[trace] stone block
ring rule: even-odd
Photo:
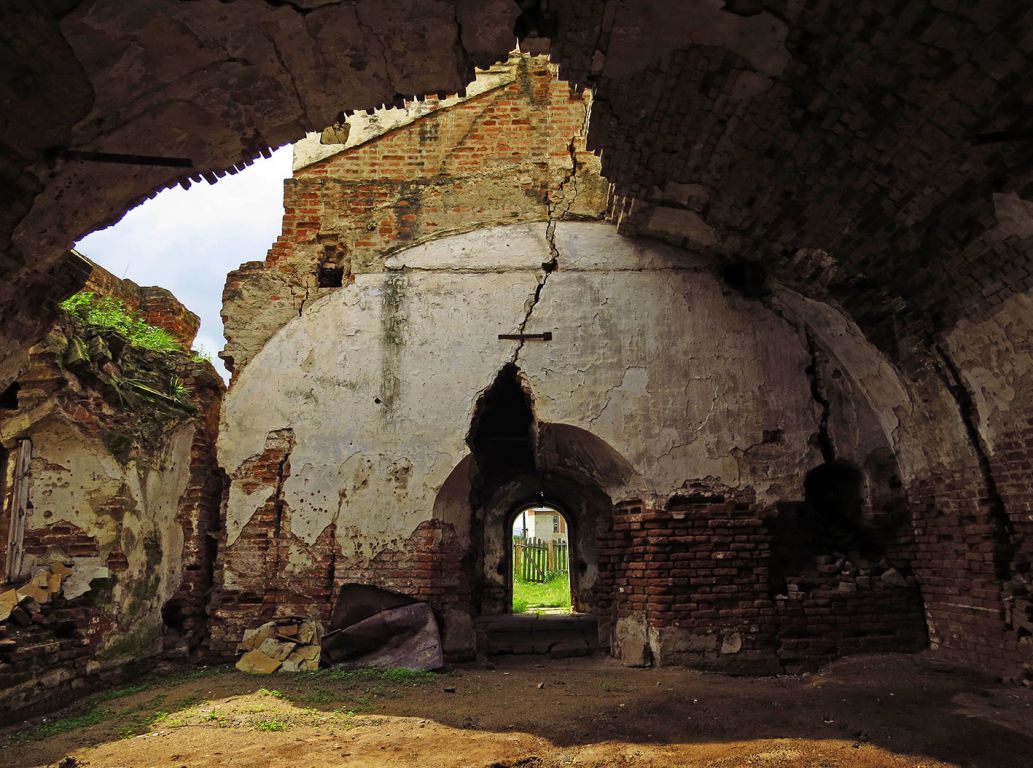
[[[259,646],[257,650],[268,657],[277,661],[283,661],[290,655],[296,644],[289,642],[281,642],[274,638],[266,638]]]
[[[644,617],[629,616],[618,619],[614,629],[613,645],[619,651],[619,655],[622,665],[632,667],[649,666],[652,662],[652,655],[647,637],[647,632]]]
[[[278,669],[281,665],[281,660],[272,658],[268,656],[260,650],[252,650],[244,654],[236,663],[236,668],[241,671],[250,674],[270,674]]]

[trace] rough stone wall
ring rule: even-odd
[[[363,110],[400,102],[404,95],[461,92],[477,67],[504,58],[514,41],[513,23],[521,10],[512,0],[400,3],[371,0],[343,5],[220,3],[184,4],[168,0],[151,0],[131,7],[117,0],[48,4],[17,0],[0,8],[6,55],[1,88],[6,102],[18,105],[19,118],[3,122],[5,204],[0,207],[0,327],[0,382],[6,387],[24,363],[24,355],[55,319],[56,302],[80,286],[63,286],[57,265],[71,242],[95,228],[116,221],[125,210],[165,187],[221,177],[244,168],[262,153],[333,122],[339,111]],[[174,164],[105,162],[66,155],[66,150],[162,157]]]
[[[552,53],[569,79],[592,88],[597,98],[589,145],[602,151],[605,176],[615,184],[622,231],[644,233],[762,264],[781,280],[815,298],[834,297],[887,354],[905,356],[925,345],[927,334],[948,329],[960,318],[982,316],[1012,295],[1031,289],[1031,240],[1028,226],[1013,227],[1015,210],[1029,210],[1032,165],[1016,130],[1030,103],[1032,10],[1001,0],[947,7],[918,2],[844,6],[834,2],[680,3],[662,0],[630,4],[561,1],[552,5]]]
[[[985,0],[945,8],[913,0],[888,10],[877,5],[769,1],[744,3],[611,2],[432,2],[275,5],[238,3],[185,7],[169,0],[145,0],[130,10],[114,0],[94,0],[55,6],[19,0],[3,8],[12,60],[1,86],[21,116],[4,124],[10,202],[0,226],[5,316],[13,348],[47,325],[24,296],[45,297],[47,274],[73,239],[161,187],[236,170],[261,151],[333,122],[339,112],[397,103],[404,95],[459,92],[478,66],[503,58],[517,36],[535,50],[550,49],[569,81],[595,89],[601,105],[591,133],[612,179],[636,204],[628,219],[668,237],[709,240],[726,254],[776,263],[784,282],[833,287],[888,350],[902,312],[912,341],[1029,288],[1029,234],[1000,225],[1016,206],[1028,206],[1029,160],[1024,153],[1022,119],[1029,105],[1031,9],[1005,0]],[[145,154],[155,146],[187,167],[129,166],[70,158],[65,149]]]
[[[284,228],[263,263],[250,262],[229,274],[223,296],[227,346],[221,355],[236,375],[278,329],[302,312],[305,304],[320,297],[359,274],[382,271],[384,259],[396,250],[440,235],[494,225],[550,219],[601,218],[606,210],[608,184],[598,175],[599,159],[584,149],[591,95],[570,89],[546,58],[516,55],[482,75],[488,83],[467,97],[409,103],[404,110],[389,110],[355,129],[364,139],[335,152],[311,139],[296,148],[295,174],[284,182]]]
[[[689,269],[684,251],[618,237],[609,224],[560,222],[490,228],[416,245],[386,258],[383,271],[356,275],[354,281],[310,304],[271,339],[233,385],[224,406],[218,457],[231,478],[213,640],[228,647],[251,619],[247,607],[324,615],[339,584],[357,579],[427,596],[445,619],[446,633],[478,609],[465,596],[464,578],[474,594],[490,585],[467,565],[482,550],[485,570],[494,569],[471,517],[469,484],[452,486],[469,450],[466,441],[479,397],[506,364],[516,363],[540,424],[539,448],[557,474],[588,472],[585,481],[612,499],[668,497],[703,477],[752,497],[757,509],[772,510],[778,501],[802,499],[804,474],[824,462],[822,444],[832,444],[837,458],[864,467],[889,454],[888,437],[856,381],[833,353],[816,347],[803,326],[777,306],[741,296],[718,279],[710,262],[698,258]],[[565,427],[589,435],[634,469],[630,474],[602,461],[598,452],[546,446]],[[749,588],[763,590],[769,618],[766,651],[775,660],[774,601],[764,580],[754,573]],[[551,332],[548,342],[498,339],[498,334]],[[911,523],[904,519],[894,534],[907,538]],[[441,540],[435,544],[425,537],[429,526]],[[657,613],[657,631],[670,618]],[[327,343],[327,328],[342,329]],[[919,613],[917,601],[902,607]],[[554,258],[556,270],[542,270]]]
[[[96,373],[84,361],[67,368],[49,341],[34,348],[19,383],[16,407],[0,412],[0,444],[13,451],[19,440],[31,439],[32,451],[22,569],[15,581],[0,588],[5,594],[12,590],[36,596],[0,622],[0,709],[6,716],[43,711],[102,680],[114,678],[133,663],[160,653],[183,655],[204,651],[207,623],[206,609],[212,574],[210,534],[217,525],[223,482],[213,456],[223,384],[209,363],[192,361],[187,353],[171,354],[179,376],[191,395],[192,408],[163,423],[164,433],[135,445],[129,453],[114,449],[113,434],[154,415],[135,411],[99,385]],[[7,530],[12,514],[9,470],[0,515]],[[50,588],[41,593],[35,586],[37,578],[50,579]],[[102,272],[94,291],[114,279]],[[116,295],[135,294],[139,289],[131,284]],[[124,351],[118,359],[119,366],[136,353]],[[114,375],[111,359],[97,364]],[[69,327],[61,326],[53,332],[59,337]]]

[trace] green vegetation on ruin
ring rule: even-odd
[[[180,351],[181,347],[174,337],[165,330],[148,324],[143,318],[129,310],[121,300],[108,296],[97,296],[91,291],[80,291],[61,302],[60,306],[62,310],[83,320],[87,327],[98,329],[109,329],[118,333],[126,339],[130,345],[144,349],[172,352]]]
[[[43,348],[52,354],[59,367],[78,378],[86,387],[86,398],[91,391],[100,395],[110,408],[102,408],[109,416],[103,420],[99,436],[111,454],[125,464],[132,458],[146,460],[157,453],[172,430],[179,424],[193,417],[196,412],[190,389],[183,383],[182,376],[195,372],[197,364],[205,362],[200,353],[185,351],[170,333],[147,322],[118,298],[98,295],[91,291],[82,291],[60,302],[60,320],[46,337]]]

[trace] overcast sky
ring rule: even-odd
[[[222,290],[227,273],[245,261],[263,260],[282,227],[283,179],[291,174],[291,146],[285,146],[236,175],[226,176],[213,185],[202,182],[184,190],[180,186],[164,191],[127,213],[119,223],[84,237],[75,248],[117,276],[144,285],[157,285],[168,289],[202,320],[195,347],[204,349],[212,356],[215,366],[225,377],[229,377],[216,355],[224,346],[223,329],[220,313]]]

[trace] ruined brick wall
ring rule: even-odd
[[[86,327],[67,317],[31,353],[26,371],[19,378],[18,405],[0,412],[0,442],[10,449],[27,439],[32,446],[22,568],[15,582],[0,586],[0,594],[16,596],[18,607],[0,617],[0,716],[18,716],[46,710],[93,686],[120,676],[138,662],[161,653],[187,655],[203,650],[207,629],[207,602],[212,580],[210,533],[217,528],[223,480],[213,456],[224,384],[209,363],[195,361],[186,352],[158,353],[121,345],[115,353]],[[102,368],[110,379],[154,373],[160,383],[147,379],[147,387],[161,387],[174,375],[191,397],[174,411],[157,411],[106,384],[97,372]],[[97,271],[91,289],[121,298],[146,295],[148,290],[122,285],[107,272]],[[6,529],[12,513],[7,478],[0,519]],[[156,306],[172,307],[172,315],[180,316],[178,302],[156,290]],[[96,357],[68,357],[75,344],[96,352]]]
[[[607,183],[598,175],[599,159],[584,147],[591,96],[564,83],[545,57],[517,56],[492,69],[504,84],[426,114],[416,120],[297,170],[284,184],[284,215],[282,231],[263,262],[249,262],[228,275],[222,303],[228,345],[221,355],[235,376],[273,334],[311,302],[357,274],[380,271],[391,252],[436,236],[499,224],[550,219],[601,218],[606,210]]]
[[[200,318],[188,309],[168,290],[157,286],[140,286],[132,281],[119,278],[77,252],[72,253],[90,272],[83,289],[102,295],[114,297],[122,301],[127,308],[139,314],[149,324],[167,331],[187,350],[191,348],[200,325]]]
[[[69,601],[56,597],[43,611],[30,615],[23,625],[11,621],[0,624],[0,715],[13,720],[59,708],[105,681],[118,679],[125,671],[121,669],[98,669],[96,654],[103,638],[113,629],[113,622],[86,596]]]
[[[207,363],[198,363],[183,382],[192,394],[199,413],[190,449],[189,477],[186,488],[179,499],[176,520],[183,530],[182,575],[179,588],[162,607],[163,628],[162,641],[164,656],[186,655],[195,657],[207,650],[209,620],[208,607],[213,586],[222,501],[225,489],[225,475],[217,465],[216,448],[221,401],[225,390],[222,381]]]
[[[752,492],[709,489],[701,485],[663,504],[624,502],[615,507],[613,528],[599,545],[599,591],[602,610],[610,614],[615,650],[626,663],[682,664],[742,673],[797,672],[814,669],[834,658],[855,653],[920,650],[927,645],[919,586],[885,561],[868,563],[857,554],[833,556],[801,551],[801,564],[786,570],[777,560],[784,533],[773,523],[780,511],[758,505]],[[906,546],[911,532],[904,527],[891,543]],[[879,516],[868,509],[866,519],[873,522]],[[910,563],[895,561],[908,574]]]
[[[757,656],[757,651],[769,646],[774,627],[768,585],[771,537],[764,528],[752,499],[748,495],[699,494],[660,508],[649,504],[621,504],[615,509],[613,537],[599,549],[600,591],[611,585],[615,641],[627,663],[688,664],[706,666],[717,663],[724,638],[737,637],[739,660]],[[637,644],[628,630],[629,620],[641,631]]]
[[[453,526],[432,520],[419,525],[411,536],[382,549],[369,559],[342,557],[336,524],[329,525],[311,545],[292,533],[292,511],[282,498],[284,480],[291,475],[290,457],[294,436],[289,430],[268,439],[266,450],[235,474],[246,476],[252,491],[268,488],[268,495],[230,547],[226,543],[226,531],[220,531],[220,547],[211,606],[210,651],[217,657],[232,657],[244,630],[276,616],[291,615],[306,616],[328,624],[339,588],[346,583],[371,584],[429,602],[441,619],[453,608],[469,613],[471,591],[468,576],[460,566],[467,549],[459,542]],[[445,633],[451,628],[443,621]]]
[[[787,647],[831,631],[822,618],[828,592],[848,594],[852,579],[842,575],[854,545],[804,549],[806,561],[781,570],[785,584],[771,583],[779,535],[768,526],[780,502],[803,503],[808,470],[835,461],[851,464],[871,481],[863,499],[865,527],[889,533],[886,550],[865,567],[874,578],[855,582],[857,596],[834,600],[840,639],[804,653],[806,665],[866,647],[912,649],[924,642],[920,606],[912,577],[913,533],[886,425],[845,363],[800,327],[762,302],[741,298],[704,266],[692,272],[666,268],[667,246],[621,238],[606,222],[557,223],[552,238],[559,266],[543,284],[540,274],[551,253],[546,224],[521,224],[438,239],[394,254],[396,268],[366,275],[310,306],[277,334],[232,386],[225,402],[219,452],[230,476],[216,624],[229,651],[257,612],[327,614],[340,579],[368,582],[432,597],[434,585],[414,576],[435,554],[411,535],[430,522],[454,524],[462,547],[445,538],[437,546],[455,574],[466,561],[478,558],[470,616],[507,610],[505,555],[509,548],[486,540],[505,525],[477,527],[461,474],[480,398],[514,359],[539,440],[557,471],[615,499],[633,477],[659,499],[693,496],[686,485],[711,476],[695,504],[644,507],[650,531],[627,540],[598,541],[599,563],[585,546],[587,590],[600,566],[597,607],[606,622],[640,627],[640,645],[655,661],[760,670],[780,670],[777,595],[805,594],[815,602],[785,610]],[[526,329],[554,333],[548,343],[511,341],[498,336],[530,316]],[[904,580],[903,593],[882,605],[882,576],[895,567]],[[844,565],[812,576],[806,570],[826,554]],[[889,641],[863,623],[901,623]],[[489,472],[485,496],[493,498],[499,478]],[[598,516],[587,516],[578,529],[594,531]],[[446,485],[451,503],[436,505]],[[329,343],[326,329],[343,329]]]
[[[923,447],[929,458],[908,478],[906,486],[916,533],[915,571],[923,591],[931,645],[946,659],[983,668],[1009,680],[1033,681],[1033,417],[1033,378],[1028,351],[1033,342],[1033,299],[1027,293],[1005,301],[1001,307],[981,322],[963,322],[936,341],[923,365],[913,365],[908,380],[924,406],[916,432],[927,436]]]
[[[1033,462],[1033,422],[1025,417],[1026,424],[1003,432],[994,440],[995,451],[982,463],[975,451],[952,466],[934,468],[907,486],[916,532],[917,553],[915,567],[925,602],[931,642],[944,658],[979,667],[1011,680],[1033,680],[1033,575],[1030,570],[1033,552],[1030,524],[1033,495],[1030,487]],[[1019,414],[1033,414],[1033,403],[1015,403]]]

